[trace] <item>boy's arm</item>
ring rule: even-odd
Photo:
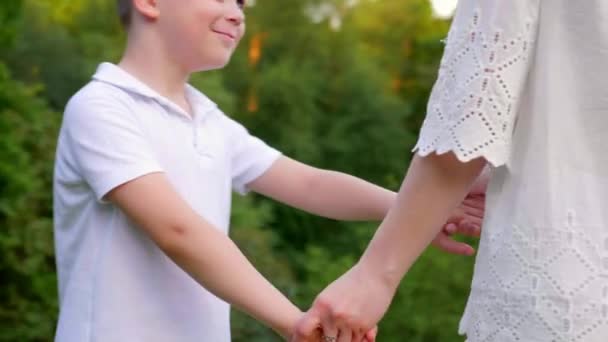
[[[261,176],[249,184],[247,188],[286,204],[317,215],[338,220],[360,221],[367,220],[382,220],[395,200],[396,193],[349,175],[343,173],[315,168],[286,157],[282,156]]]
[[[339,220],[382,220],[394,204],[396,197],[396,193],[355,177],[343,173],[315,168],[286,157],[280,157],[269,170],[248,185],[250,189],[278,201],[317,215]],[[439,232],[432,244],[445,251],[456,254],[470,255],[474,253],[473,247],[461,242],[451,239],[449,235],[459,233],[471,236],[478,236],[484,212],[485,188],[486,179],[481,178],[469,197],[453,212],[445,229]]]
[[[106,197],[120,208],[178,265],[187,272],[199,283],[211,292],[269,326],[283,336],[288,337],[296,320],[301,316],[301,312],[256,270],[228,237],[195,213],[176,192],[162,173],[153,173],[135,179],[112,190]]]

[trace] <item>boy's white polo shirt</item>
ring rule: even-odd
[[[214,103],[189,85],[187,95],[195,114],[192,119],[177,106],[113,64],[105,63],[100,65],[92,81],[77,93],[67,105],[59,138],[54,177],[54,227],[60,298],[60,314],[55,341],[64,342],[162,341],[225,342],[230,340],[229,305],[209,293],[177,266],[115,206],[103,200],[104,196],[115,187],[141,176],[163,171],[178,192],[196,212],[224,232],[228,232],[232,189],[245,193],[247,184],[263,174],[281,154],[249,134],[243,127],[223,114]]]

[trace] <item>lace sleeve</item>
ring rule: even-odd
[[[422,156],[435,152],[440,154],[452,151],[463,163],[482,156],[495,167],[505,164],[509,157],[512,133],[517,113],[518,99],[523,89],[533,51],[533,43],[536,36],[539,0],[461,0],[448,36],[437,80],[433,88],[427,110],[427,114],[415,150]]]

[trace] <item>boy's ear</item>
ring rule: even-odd
[[[133,7],[135,11],[136,11],[145,18],[149,20],[155,20],[159,18],[160,13],[157,0],[133,0]]]

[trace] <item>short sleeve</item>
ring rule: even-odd
[[[156,159],[148,142],[129,107],[125,102],[117,98],[110,96],[88,94],[74,97],[66,108],[63,125],[69,150],[77,171],[91,188],[98,200],[103,201],[104,196],[113,189],[122,184],[147,174],[163,171]]]
[[[523,92],[533,56],[539,11],[539,0],[480,1],[476,0],[461,0],[450,30],[438,77],[429,100],[426,116],[415,151],[423,157],[433,152],[440,154],[452,151],[463,163],[482,156],[494,166],[504,165],[509,160],[513,131],[518,111],[519,99]]]
[[[224,126],[228,133],[231,169],[232,186],[234,190],[244,195],[248,192],[247,185],[265,173],[281,155],[281,153],[268,145],[260,139],[250,134],[247,129],[237,122],[222,114]]]

